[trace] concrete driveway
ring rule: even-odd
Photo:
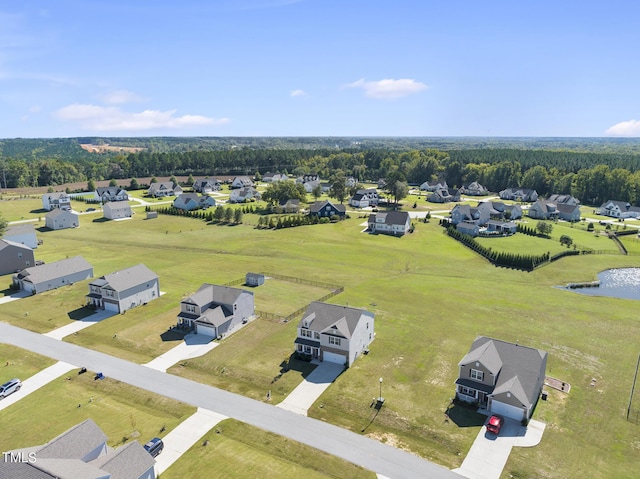
[[[23,298],[33,295],[30,292],[22,290],[19,291],[14,293],[10,295],[0,298],[0,304],[4,304],[7,303]]]
[[[23,381],[20,390],[0,400],[0,411],[11,405],[17,402],[24,397],[28,395],[64,374],[76,368],[74,366],[65,362],[60,361],[55,364],[43,370],[31,377]]]
[[[228,417],[199,407],[195,413],[180,424],[163,438],[164,448],[161,454],[156,457],[156,462],[155,467],[156,475],[160,475],[167,469],[217,424]]]
[[[305,378],[303,382],[290,393],[277,407],[306,416],[308,410],[318,398],[329,386],[344,370],[344,366],[339,364],[327,362],[322,362]]]
[[[528,427],[524,427],[517,421],[506,418],[500,434],[496,436],[487,432],[486,425],[482,427],[460,468],[452,470],[469,479],[499,479],[513,447],[531,447],[539,444],[546,424],[531,419]]]
[[[169,368],[180,361],[201,356],[218,346],[219,342],[214,342],[212,337],[190,333],[185,336],[184,341],[165,353],[149,362],[143,365],[153,369],[164,372]]]
[[[114,315],[118,313],[105,310],[101,310],[81,320],[76,320],[71,323],[44,334],[44,335],[55,339],[61,340],[65,337],[82,330]]]

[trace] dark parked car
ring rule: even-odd
[[[146,451],[153,457],[155,457],[161,453],[163,449],[164,445],[162,439],[155,437],[149,441],[143,446]]]
[[[492,415],[494,416],[491,416],[488,422],[486,427],[487,431],[496,435],[498,435],[502,426],[504,422],[504,419],[500,416],[496,415]]]

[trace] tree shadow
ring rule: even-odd
[[[454,423],[459,427],[475,427],[482,426],[486,420],[486,416],[477,412],[478,407],[456,401],[452,401],[445,411],[445,421],[451,420]]]
[[[87,306],[82,306],[84,307],[79,308],[68,313],[68,317],[73,320],[81,321],[90,316],[96,313],[95,308]]]

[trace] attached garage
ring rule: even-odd
[[[215,338],[217,337],[217,333],[216,328],[214,325],[208,325],[201,323],[196,323],[196,333],[201,335],[210,337]]]
[[[493,400],[491,403],[490,408],[491,413],[514,419],[520,422],[525,416],[525,409],[522,407],[518,407],[501,402]]]
[[[105,310],[114,312],[119,313],[119,307],[118,303],[103,301],[104,308]]]
[[[335,363],[343,365],[348,362],[347,361],[347,357],[344,355],[325,351],[323,354],[323,361]]]

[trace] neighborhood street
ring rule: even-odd
[[[308,445],[393,479],[412,478],[449,479],[460,479],[460,475],[410,453],[384,444],[356,433],[267,404],[219,389],[172,375],[95,351],[77,346],[0,322],[0,341],[20,347],[80,367],[85,367],[92,371],[102,371],[105,376],[229,417]]]

